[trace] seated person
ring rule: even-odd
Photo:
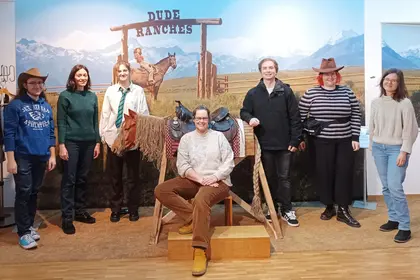
[[[194,261],[192,273],[196,277],[205,274],[207,266],[206,250],[209,245],[211,207],[228,196],[231,184],[230,175],[234,167],[234,155],[230,144],[222,133],[208,128],[210,112],[205,106],[200,105],[193,112],[194,122],[197,129],[186,134],[181,138],[177,155],[177,167],[179,176],[158,185],[155,190],[155,196],[165,206],[173,211],[186,222],[179,230],[180,234],[192,234],[192,245],[194,249]],[[187,201],[194,198],[192,205]]]

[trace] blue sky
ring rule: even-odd
[[[414,25],[392,24],[382,24],[382,37],[385,42],[393,49],[398,52],[402,52],[408,49],[413,48],[420,48],[420,25]]]
[[[363,0],[203,0],[128,0],[124,1],[98,0],[38,0],[34,1],[16,0],[17,39],[23,38],[32,39],[53,45],[68,48],[89,50],[102,48],[118,42],[121,36],[120,32],[111,32],[108,27],[148,20],[147,11],[179,9],[181,18],[222,18],[223,22],[222,26],[208,26],[208,49],[216,53],[235,54],[242,57],[254,55],[273,55],[288,56],[300,53],[309,54],[325,44],[330,37],[343,30],[351,29],[360,34],[363,34],[363,8],[364,4]],[[178,45],[186,51],[199,51],[200,26],[193,26],[193,33],[189,35],[165,35],[137,38],[140,44],[154,46],[169,46]],[[135,30],[130,30],[129,37],[135,37]]]

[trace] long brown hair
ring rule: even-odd
[[[395,68],[391,68],[384,72],[381,79],[380,84],[381,92],[380,96],[386,96],[386,92],[383,86],[384,81],[386,77],[390,74],[396,74],[398,78],[398,85],[395,93],[392,98],[396,101],[398,102],[408,97],[408,92],[405,83],[404,76],[403,72],[399,69]]]
[[[85,85],[84,90],[85,91],[86,91],[90,90],[91,86],[91,80],[88,68],[85,66],[80,64],[76,64],[72,69],[69,75],[66,86],[67,90],[71,92],[75,92],[77,88],[75,80],[75,76],[76,72],[82,69],[83,69],[87,72],[88,78],[87,84]]]

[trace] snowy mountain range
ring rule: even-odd
[[[93,84],[106,83],[111,83],[112,77],[112,67],[120,51],[121,43],[119,42],[99,50],[91,51],[65,49],[37,42],[33,40],[22,39],[17,42],[16,48],[17,66],[17,73],[20,73],[32,67],[38,67],[44,73],[49,73],[48,85],[65,85],[72,66],[78,63],[84,64],[89,68]],[[345,30],[333,36],[320,48],[309,56],[299,55],[291,57],[273,57],[278,61],[280,69],[284,70],[303,69],[309,69],[313,67],[318,67],[322,58],[334,57],[338,64],[348,66],[364,66],[364,34],[360,35],[351,30]],[[142,47],[135,38],[129,38],[128,45],[129,62],[136,64],[133,55],[133,49],[140,46],[143,50],[143,55],[148,62],[155,63],[169,54],[176,53],[177,63],[177,69],[169,70],[164,79],[168,79],[197,76],[197,65],[200,56],[198,52],[185,52],[179,46],[167,47]],[[383,63],[383,68],[395,67],[405,69],[420,69],[420,49],[411,49],[401,53],[397,53],[384,41],[382,45]],[[258,72],[256,63],[260,59],[245,59],[229,55],[213,53],[213,63],[217,65],[218,74]]]

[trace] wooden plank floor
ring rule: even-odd
[[[218,261],[210,262],[207,274],[200,279],[239,279],[243,280],[268,279],[419,279],[420,274],[419,260],[420,248],[398,248],[384,249],[306,252],[274,253],[271,259],[243,261]],[[3,264],[0,269],[0,280],[24,280],[29,279],[34,280],[61,279],[70,280],[81,279],[85,280],[92,279],[194,279],[191,275],[191,261],[169,261],[165,258],[151,258],[145,259],[94,260],[74,262],[56,262],[13,264]]]

